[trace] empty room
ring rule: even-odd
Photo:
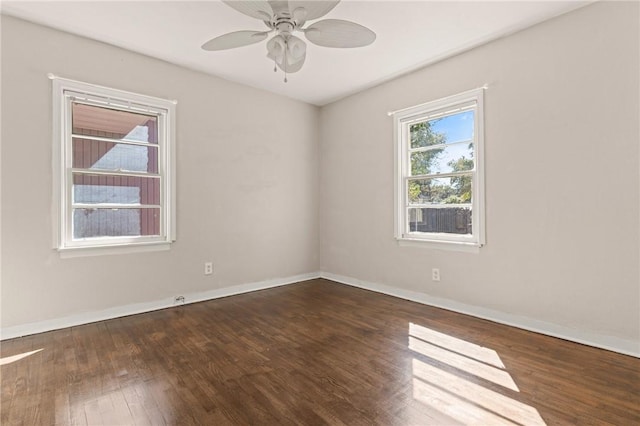
[[[179,1],[2,1],[0,19],[0,243],[0,424],[5,425],[640,425],[640,1],[314,1]]]

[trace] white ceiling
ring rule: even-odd
[[[318,105],[323,105],[457,53],[585,5],[592,0],[580,1],[401,1],[397,0],[377,1],[343,0],[325,18],[344,19],[354,21],[371,29],[378,35],[376,41],[370,46],[353,49],[335,49],[321,47],[308,43],[307,59],[301,71],[289,76],[288,83],[283,83],[283,73],[273,73],[273,63],[266,58],[266,41],[257,44],[228,51],[206,52],[199,47],[206,41],[224,33],[239,30],[266,30],[262,22],[244,15],[218,1],[86,1],[3,1],[1,5],[3,13],[108,43],[237,82]]]

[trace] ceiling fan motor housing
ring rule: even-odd
[[[274,26],[278,34],[285,36],[291,35],[291,33],[295,30],[297,26],[293,20],[289,18],[285,17],[279,17],[276,22]]]

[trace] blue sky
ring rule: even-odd
[[[460,113],[448,116],[440,119],[436,119],[432,124],[432,128],[435,132],[447,134],[447,143],[452,143],[471,139],[473,136],[474,111],[465,111]]]
[[[432,129],[436,132],[446,134],[446,144],[469,140],[473,138],[474,128],[474,111],[465,111],[460,113],[451,115],[440,119],[437,119],[432,122]],[[439,155],[437,160],[432,169],[433,173],[447,173],[453,170],[447,165],[450,161],[464,156],[467,158],[472,158],[472,151],[469,150],[468,143],[456,145],[448,147]]]

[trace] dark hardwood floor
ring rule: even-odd
[[[640,425],[640,359],[633,358],[326,281],[314,280],[303,283],[66,329],[1,342],[1,425],[38,425],[67,424],[112,425],[334,424],[359,425],[539,424]]]

